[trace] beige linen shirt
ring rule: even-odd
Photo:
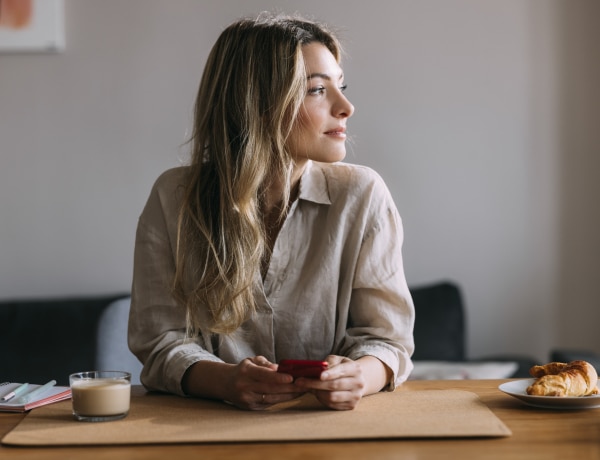
[[[301,179],[298,199],[292,205],[276,240],[264,282],[258,272],[256,287],[257,312],[231,335],[215,335],[204,329],[194,340],[185,340],[185,310],[175,301],[170,292],[174,269],[177,217],[184,167],[167,170],[157,180],[139,220],[136,238],[131,310],[129,324],[129,347],[144,365],[140,381],[149,389],[182,394],[181,380],[188,367],[199,360],[237,363],[248,357],[262,355],[274,363],[284,358],[301,359],[323,359],[330,353],[356,359],[368,355],[377,357],[394,372],[388,390],[406,380],[412,369],[414,306],[406,283],[401,253],[403,230],[400,217],[387,188],[380,177],[369,168],[345,163],[325,164],[310,162]]]

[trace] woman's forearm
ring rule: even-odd
[[[185,394],[190,396],[223,400],[227,400],[229,396],[226,383],[230,380],[230,376],[234,366],[226,363],[210,361],[198,361],[190,366],[185,373],[182,382],[182,388]]]

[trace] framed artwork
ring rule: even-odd
[[[64,17],[64,0],[0,0],[0,52],[59,52],[64,50],[65,46]]]

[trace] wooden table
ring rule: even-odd
[[[0,446],[0,459],[40,459],[51,460],[76,459],[80,460],[93,459],[132,459],[236,459],[336,459],[478,459],[573,459],[600,460],[600,409],[579,410],[575,411],[538,409],[530,407],[498,390],[501,380],[451,380],[447,381],[409,381],[396,391],[409,391],[433,389],[460,389],[474,392],[512,431],[514,435],[503,438],[399,440],[344,442],[262,443],[221,444],[185,444],[126,446],[29,448]],[[4,436],[23,419],[23,414],[0,413],[0,436]]]

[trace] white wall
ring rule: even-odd
[[[392,191],[405,223],[405,264],[410,285],[449,278],[462,284],[469,315],[469,353],[474,357],[490,354],[527,353],[545,360],[550,349],[556,345],[600,350],[597,328],[600,317],[597,295],[600,217],[597,204],[600,133],[599,3],[593,0],[326,0],[247,0],[243,1],[175,0],[66,0],[67,49],[63,54],[0,55],[0,298],[105,293],[130,289],[135,223],[156,175],[186,158],[185,142],[198,81],[207,53],[222,28],[238,17],[268,9],[304,13],[340,27],[348,55],[344,63],[350,97],[357,110],[350,124],[353,141],[347,161],[370,165],[381,173]]]

